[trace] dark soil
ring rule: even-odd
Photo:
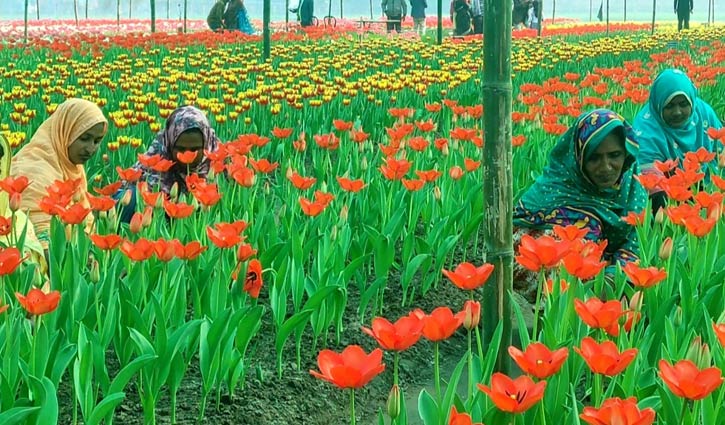
[[[303,340],[301,369],[297,370],[293,343],[289,341],[285,347],[282,378],[278,377],[276,370],[276,354],[274,350],[274,331],[264,326],[253,340],[248,354],[250,363],[243,388],[236,391],[233,398],[224,389],[217,406],[216,394],[211,394],[202,423],[219,425],[266,424],[349,424],[349,393],[311,376],[309,370],[317,370],[316,358],[321,346],[312,352],[312,339],[308,335]],[[419,423],[416,406],[419,392],[433,384],[433,348],[431,343],[423,338],[417,344],[400,355],[400,383],[406,395],[409,414],[409,424]],[[449,306],[455,311],[460,310],[468,294],[443,279],[437,288],[433,288],[423,297],[419,297],[407,306],[401,306],[401,296],[393,289],[387,289],[385,296],[384,316],[393,322],[417,307],[428,313],[438,306]],[[377,424],[378,409],[385,411],[385,405],[392,383],[393,356],[386,353],[384,359],[387,369],[363,389],[356,392],[356,415],[360,424]],[[176,415],[178,424],[195,424],[199,411],[201,380],[197,358],[193,358],[178,394]],[[359,331],[361,325],[369,326],[370,314],[366,314],[366,323],[359,323],[355,289],[348,294],[348,307],[340,345],[334,345],[334,332],[330,329],[329,348],[339,352],[347,345],[357,344],[369,351],[377,347],[376,341]],[[126,389],[126,399],[116,410],[114,423],[126,425],[143,424],[143,414],[135,382],[131,381]],[[447,379],[455,365],[466,352],[465,332],[460,331],[440,345],[442,379]],[[60,424],[72,424],[73,397],[70,378],[68,374],[59,387]],[[170,408],[168,395],[164,387],[156,408],[157,424],[170,424]],[[112,374],[116,372],[113,359],[109,357],[108,364]]]

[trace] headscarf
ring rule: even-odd
[[[9,194],[4,191],[0,191],[0,213],[6,218],[13,218],[13,227],[10,234],[4,236],[0,236],[0,243],[3,246],[11,246],[10,235],[13,235],[13,240],[17,241],[25,231],[25,237],[23,247],[26,252],[30,254],[32,260],[38,264],[41,273],[45,273],[47,266],[44,255],[43,248],[36,236],[34,229],[33,224],[29,222],[25,213],[21,210],[16,211],[14,216],[9,207]],[[2,149],[2,156],[0,159],[0,179],[6,178],[10,173],[12,154],[12,150],[9,143],[0,134],[0,146]]]
[[[707,130],[710,126],[718,129],[723,126],[712,108],[698,97],[697,89],[685,73],[675,69],[669,69],[662,72],[655,80],[650,90],[649,101],[637,115],[633,123],[640,146],[638,160],[641,169],[645,170],[653,168],[654,161],[664,161],[668,159],[683,159],[685,154],[703,147],[713,153],[715,144],[707,135]],[[684,95],[692,107],[692,114],[688,122],[681,128],[670,127],[663,119],[662,114],[665,107],[677,95]]]
[[[53,114],[42,123],[27,145],[23,146],[12,160],[11,176],[25,176],[32,182],[22,195],[21,208],[29,211],[29,217],[39,235],[46,232],[50,229],[51,217],[39,208],[40,200],[47,195],[47,187],[51,186],[55,180],[81,180],[77,192],[78,202],[85,207],[89,207],[85,166],[73,164],[68,157],[68,147],[88,130],[99,123],[104,123],[104,134],[108,127],[108,122],[100,108],[94,103],[83,99],[71,98],[61,103]],[[92,225],[93,216],[89,213],[86,223],[87,228]]]
[[[514,225],[528,227],[552,228],[555,223],[546,221],[553,211],[563,208],[587,213],[593,215],[603,223],[603,237],[609,241],[608,249],[617,249],[628,240],[631,227],[619,218],[631,212],[640,213],[646,202],[646,192],[633,176],[637,169],[636,158],[638,146],[631,126],[617,113],[604,109],[598,109],[579,116],[577,120],[559,140],[550,154],[549,161],[542,174],[526,192],[518,203],[514,213]],[[625,139],[626,156],[621,177],[614,187],[600,190],[584,173],[584,164],[609,134],[616,129],[622,129]]]
[[[188,130],[197,129],[202,132],[203,142],[203,150],[213,152],[218,150],[219,140],[211,126],[207,117],[202,111],[192,106],[182,106],[175,110],[168,118],[164,129],[158,133],[146,153],[147,156],[159,155],[167,160],[176,161],[172,152],[176,142],[181,134]],[[133,168],[144,169],[144,174],[143,178],[151,188],[159,184],[161,191],[168,194],[175,182],[181,191],[186,191],[185,179],[187,170],[181,170],[175,167],[164,173],[159,173],[153,170],[148,170],[138,162]],[[196,174],[205,179],[210,169],[210,160],[204,155],[201,161],[189,170],[189,174]]]

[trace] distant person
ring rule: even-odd
[[[381,5],[383,12],[386,16],[388,21],[392,21],[387,23],[387,32],[389,33],[394,29],[397,33],[401,33],[401,23],[407,14],[407,6],[405,0],[383,0]]]
[[[228,0],[216,0],[215,4],[211,9],[207,18],[207,22],[210,29],[216,32],[220,31],[225,29],[224,22],[223,23],[225,10]]]
[[[254,28],[252,27],[248,17],[247,11],[242,0],[231,0],[224,14],[223,21],[225,28],[234,31],[239,31],[250,35],[255,33]]]
[[[678,19],[678,31],[685,29],[689,29],[689,23],[690,15],[693,11],[694,5],[692,0],[674,0],[674,9]]]
[[[454,35],[459,36],[463,36],[471,34],[472,30],[472,15],[471,8],[467,0],[455,0],[452,5],[453,13],[454,31]]]
[[[414,31],[422,37],[426,30],[426,18],[425,9],[427,8],[427,4],[426,0],[410,0],[411,8],[411,16],[413,19],[414,27]]]
[[[473,34],[483,34],[483,12],[480,0],[472,0],[471,5],[471,11],[473,18]]]
[[[528,13],[530,5],[528,0],[514,0],[513,5],[512,20],[512,24],[516,29],[520,29],[526,26],[526,21],[528,17]]]
[[[300,23],[302,27],[308,27],[313,25],[314,11],[314,0],[302,0],[299,6],[299,11]]]

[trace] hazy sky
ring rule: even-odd
[[[73,19],[73,0],[30,0],[30,17],[35,17],[35,3],[39,2],[41,18],[50,18]],[[117,0],[77,0],[80,16],[84,18],[87,1],[90,18],[116,18]],[[590,0],[556,0],[556,17],[565,17],[588,21],[590,14]],[[652,7],[652,0],[627,0],[627,20],[651,21]],[[135,18],[148,17],[150,0],[120,0],[121,16],[127,19],[129,12],[129,4],[131,4],[131,16]],[[0,0],[0,20],[23,19],[24,0]],[[345,17],[370,16],[370,2],[366,0],[342,0]],[[156,0],[157,14],[160,18],[166,18],[167,14],[172,18],[179,18],[183,0]],[[192,19],[204,19],[215,0],[188,0],[188,16]],[[656,0],[658,20],[674,20],[673,0]],[[706,21],[708,10],[708,0],[694,0],[694,13],[691,21]],[[285,0],[271,0],[272,20],[285,20]],[[622,20],[625,0],[610,0],[610,20]],[[261,18],[263,0],[243,0],[252,18]],[[717,22],[725,21],[725,0],[714,0],[715,16]],[[330,0],[315,0],[315,15],[319,17],[327,15]],[[553,0],[544,0],[544,13],[547,18],[552,16]],[[340,16],[340,0],[332,0],[332,16]],[[437,9],[436,0],[428,0],[428,15],[434,15]],[[376,17],[381,14],[380,1],[376,0],[373,3],[373,12]],[[592,0],[594,20],[602,0]],[[443,0],[445,14],[448,10],[449,0]]]

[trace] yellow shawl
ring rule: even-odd
[[[81,179],[75,199],[85,207],[89,207],[87,196],[87,181],[83,165],[76,165],[71,162],[68,155],[68,147],[84,133],[98,123],[104,123],[107,131],[107,121],[99,107],[95,104],[84,99],[72,98],[62,103],[50,117],[42,123],[29,142],[12,158],[11,176],[25,176],[32,182],[22,195],[21,209],[28,211],[30,219],[38,235],[48,234],[50,227],[51,217],[40,209],[39,204],[42,198],[47,196],[47,187],[51,186],[55,180],[70,180]],[[89,213],[86,223],[86,229],[90,230],[93,223],[93,216]],[[47,248],[47,241],[43,241],[44,248]]]
[[[38,264],[41,273],[45,273],[47,269],[43,248],[36,236],[33,225],[29,222],[25,213],[20,210],[15,212],[13,224],[12,233],[4,236],[0,236],[0,243],[4,246],[11,246],[12,240],[17,241],[22,235],[25,230],[24,249],[25,253],[30,255],[32,261]],[[10,171],[12,156],[12,151],[9,143],[0,135],[0,144],[3,154],[0,160],[0,179],[4,179],[9,175]],[[6,218],[12,217],[12,212],[9,208],[9,194],[4,191],[0,191],[0,213]]]

